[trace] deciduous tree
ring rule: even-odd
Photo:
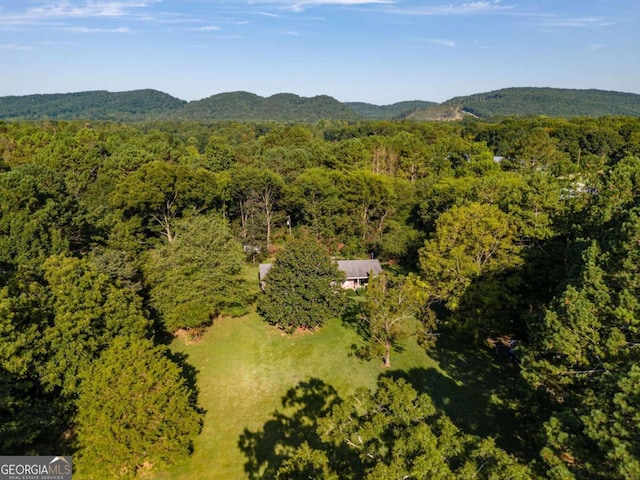
[[[362,307],[361,319],[362,331],[364,335],[365,345],[361,352],[367,356],[382,358],[386,367],[391,367],[391,351],[399,347],[406,338],[413,334],[418,335],[418,322],[415,317],[426,301],[424,290],[418,285],[419,281],[414,275],[406,278],[398,277],[384,272],[370,279],[367,288],[367,299]],[[420,337],[433,336],[431,331]]]
[[[497,447],[492,439],[475,437],[460,432],[450,419],[438,413],[429,396],[419,393],[403,380],[396,381],[383,377],[379,383],[377,391],[373,393],[365,389],[358,389],[354,396],[335,406],[329,414],[319,420],[317,431],[325,445],[323,449],[313,449],[307,444],[303,444],[281,468],[277,479],[302,479],[304,473],[322,474],[329,478],[384,480],[392,478],[411,478],[517,480],[529,480],[532,474],[527,467]],[[347,459],[332,453],[344,447],[348,451]]]
[[[343,307],[343,292],[341,288],[344,276],[332,261],[327,251],[314,239],[305,236],[291,240],[277,258],[264,280],[264,291],[258,301],[258,311],[267,322],[292,333],[296,328],[314,329],[322,325],[329,319],[338,315]]]
[[[187,166],[159,161],[154,161],[145,164],[128,176],[119,183],[112,201],[115,207],[121,209],[125,220],[152,231],[159,226],[161,234],[170,242],[174,240],[174,222],[185,213],[200,212],[205,211],[215,205],[219,192],[217,192],[215,175],[203,169],[194,169]]]
[[[490,204],[471,203],[458,207],[454,207],[440,216],[436,222],[436,230],[420,251],[420,263],[425,279],[429,286],[431,295],[452,310],[457,308],[461,297],[467,287],[482,274],[498,271],[520,265],[519,248],[515,236],[515,229],[509,216]]]
[[[284,185],[282,178],[276,173],[272,171],[253,167],[239,167],[231,171],[231,183],[230,187],[236,208],[234,210],[241,220],[242,237],[245,243],[253,239],[250,233],[256,223],[263,231],[267,249],[271,246],[271,237],[276,217],[278,204]]]
[[[63,175],[42,165],[26,164],[0,174],[0,277],[9,272],[18,271],[33,275],[49,255],[66,252],[70,247],[70,240],[74,235],[74,216],[77,212],[77,206],[66,190]]]
[[[175,221],[175,236],[172,242],[165,242],[150,251],[145,270],[146,281],[150,289],[151,304],[161,313],[167,330],[174,331],[180,328],[192,329],[204,325],[220,314],[232,314],[244,309],[249,300],[248,287],[245,279],[243,267],[243,253],[240,245],[233,237],[226,221],[216,214],[190,216]]]

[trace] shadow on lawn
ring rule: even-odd
[[[305,441],[313,448],[322,448],[322,444],[316,432],[318,419],[328,414],[334,405],[339,401],[339,397],[335,389],[318,378],[311,378],[290,389],[282,399],[282,411],[276,410],[261,430],[253,432],[245,428],[238,442],[239,447],[246,457],[245,470],[249,479],[275,478],[277,471],[285,460]]]
[[[362,305],[365,299],[364,295],[351,294],[347,298],[347,302],[341,318],[343,326],[352,329],[362,337],[364,337],[367,333],[364,323],[361,321],[362,309]]]
[[[403,378],[412,384],[418,392],[428,394],[432,399],[436,407],[451,419],[462,431],[484,437],[490,436],[496,438],[496,444],[508,452],[523,458],[528,458],[525,435],[519,421],[517,408],[521,403],[522,388],[516,367],[509,363],[508,359],[486,349],[464,347],[458,344],[448,345],[440,340],[438,344],[429,354],[439,365],[446,375],[435,369],[414,368],[407,371],[390,371],[384,375],[396,379]]]
[[[201,415],[200,428],[202,428],[204,415],[206,414],[207,410],[201,407],[198,399],[200,392],[197,380],[198,371],[193,365],[189,363],[187,354],[179,352],[168,351],[169,358],[178,365],[181,370],[181,375],[190,392],[190,396],[189,397],[191,406]]]

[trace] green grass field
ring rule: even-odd
[[[256,313],[239,318],[225,318],[215,322],[198,343],[188,345],[180,338],[172,343],[172,351],[185,355],[187,363],[195,368],[199,403],[206,412],[202,430],[195,442],[193,455],[185,461],[157,474],[159,479],[223,479],[227,480],[255,478],[277,467],[278,448],[285,444],[284,436],[299,435],[308,425],[310,419],[288,418],[292,410],[283,407],[283,399],[289,390],[300,385],[316,385],[323,391],[334,389],[340,397],[345,398],[361,385],[374,389],[380,374],[409,378],[419,390],[430,394],[436,404],[462,428],[471,433],[498,435],[508,446],[514,438],[515,419],[510,407],[510,366],[496,361],[491,353],[474,351],[466,353],[456,345],[438,347],[428,356],[414,341],[408,341],[403,351],[392,356],[392,369],[384,369],[380,360],[364,361],[350,354],[352,345],[358,341],[358,334],[338,320],[333,320],[317,332],[289,336],[263,322]],[[246,446],[253,441],[253,455]],[[245,450],[240,447],[241,437],[245,440]]]

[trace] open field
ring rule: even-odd
[[[358,341],[358,335],[336,319],[317,332],[288,336],[264,323],[256,313],[239,318],[227,318],[217,321],[198,343],[185,345],[184,340],[178,339],[172,344],[173,351],[185,355],[187,362],[197,370],[196,379],[199,390],[199,403],[206,411],[202,432],[196,440],[193,455],[186,461],[158,474],[159,479],[234,479],[257,478],[265,471],[274,471],[277,454],[272,450],[283,441],[278,436],[292,434],[283,430],[283,425],[294,425],[286,417],[292,410],[283,407],[283,398],[293,387],[314,385],[323,391],[335,391],[343,399],[361,385],[373,389],[380,374],[409,377],[417,388],[430,394],[437,405],[467,431],[484,434],[492,432],[512,436],[513,414],[508,408],[510,365],[496,365],[492,354],[476,354],[476,358],[465,357],[461,352],[447,353],[444,348],[436,348],[429,357],[415,342],[407,342],[405,350],[392,356],[393,368],[384,370],[380,361],[363,361],[350,354],[352,344]],[[244,452],[240,445],[243,437]],[[253,450],[247,446],[252,442]]]

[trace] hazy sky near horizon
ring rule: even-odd
[[[285,91],[304,96],[327,94],[341,101],[363,101],[382,105],[412,99],[443,101],[452,97],[517,86],[588,88],[640,93],[640,0],[495,0],[473,1],[445,0],[0,0],[0,96],[99,90],[119,91],[153,88],[185,100],[196,100],[221,92],[243,90],[266,96]]]

